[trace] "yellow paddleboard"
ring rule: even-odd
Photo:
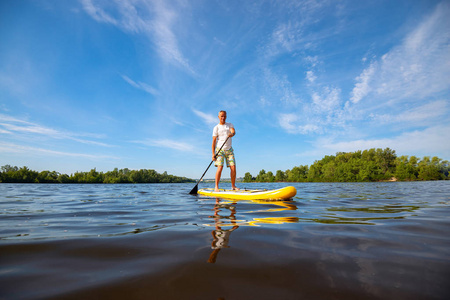
[[[219,192],[215,192],[213,188],[206,188],[198,190],[198,194],[211,197],[215,197],[232,199],[249,200],[284,200],[292,198],[296,195],[297,192],[294,186],[288,186],[283,188],[274,190],[241,190],[237,191],[233,190],[220,189]]]

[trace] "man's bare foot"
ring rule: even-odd
[[[232,190],[239,191],[241,189],[239,188],[236,187],[232,188]]]
[[[214,192],[218,192],[221,191],[217,188],[215,188]]]

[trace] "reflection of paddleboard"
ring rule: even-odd
[[[198,194],[206,196],[232,199],[253,200],[283,200],[293,198],[297,192],[294,186],[288,186],[283,188],[274,190],[238,190],[240,191],[220,189],[220,192],[215,192],[213,188],[207,188],[198,190]]]
[[[259,226],[265,224],[275,224],[294,223],[298,223],[300,218],[296,217],[269,217],[265,218],[253,218],[253,221],[235,220],[230,223],[224,223],[220,222],[217,224],[202,224],[205,226],[218,226],[222,227],[241,226]]]

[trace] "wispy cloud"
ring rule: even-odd
[[[340,89],[336,88],[331,88],[326,86],[320,91],[314,91],[312,94],[313,106],[317,113],[325,114],[329,115],[329,114],[334,112],[339,108],[341,104]]]
[[[281,108],[277,116],[278,125],[287,132],[293,134],[323,134],[332,126],[337,125],[341,126],[344,122],[342,117],[345,111],[341,88],[333,84],[325,83],[321,79],[318,70],[322,61],[315,53],[327,36],[331,35],[335,29],[327,27],[317,31],[318,24],[324,20],[324,9],[328,14],[334,14],[335,4],[325,1],[302,1],[282,4],[286,10],[295,10],[301,17],[282,19],[270,34],[265,44],[260,47],[262,68],[263,72],[262,85],[264,89],[264,103],[272,105],[273,109]],[[280,63],[284,65],[292,64],[292,66],[282,68],[276,67]],[[305,74],[303,78],[299,77],[299,73]]]
[[[277,99],[297,99],[296,104],[290,106],[291,112],[278,114],[278,125],[290,134],[325,134],[352,127],[361,126],[361,121],[375,121],[380,125],[390,123],[402,124],[404,130],[407,125],[410,129],[422,125],[436,125],[436,119],[444,117],[448,110],[448,99],[437,101],[449,88],[450,68],[450,19],[446,16],[450,15],[450,4],[441,2],[431,14],[427,16],[406,34],[403,40],[379,57],[371,55],[371,61],[367,61],[367,53],[363,62],[366,66],[355,79],[355,83],[349,94],[344,95],[340,86],[324,82],[316,70],[320,63],[320,58],[316,56],[307,56],[303,59],[306,65],[305,77],[307,92],[299,93],[295,86],[288,81],[279,80],[284,76],[273,76],[272,70],[266,71],[266,86],[273,85],[279,91]],[[283,48],[285,52],[295,53],[294,49],[301,47],[301,36],[296,36],[295,32],[299,32],[298,25],[281,27],[276,31],[277,41],[278,48],[271,47],[272,51]]]
[[[177,13],[166,5],[168,1],[153,1],[156,14],[156,16],[151,25],[151,29],[161,56],[170,61],[176,62],[192,73],[195,73],[182,53],[179,48],[176,36],[172,28],[173,22],[178,18]]]
[[[436,101],[420,106],[411,109],[395,115],[393,114],[371,114],[370,117],[375,121],[383,123],[406,123],[414,125],[422,125],[430,123],[440,122],[441,118],[445,118],[448,114],[448,103],[444,100],[439,100],[441,101]]]
[[[195,147],[191,144],[188,143],[171,140],[165,139],[146,139],[148,140],[136,141],[132,141],[135,143],[144,145],[152,147],[156,147],[172,149],[174,150],[186,152],[196,152]]]
[[[314,83],[317,78],[317,76],[315,76],[314,71],[310,70],[306,72],[306,79],[309,81],[307,82]]]
[[[37,147],[28,146],[20,145],[14,143],[0,142],[0,152],[7,153],[15,153],[13,154],[21,153],[29,155],[31,158],[37,154],[41,155],[58,156],[77,158],[84,158],[92,160],[119,159],[118,157],[108,155],[98,154],[89,154],[68,152],[58,151]]]
[[[83,7],[89,15],[97,21],[100,22],[107,23],[118,26],[118,21],[113,17],[108,14],[104,9],[98,6],[94,5],[94,3],[90,0],[80,0],[83,5]]]
[[[373,76],[375,72],[377,63],[373,63],[366,69],[356,78],[356,82],[355,86],[352,91],[350,100],[354,103],[357,103],[366,96],[368,95],[371,90],[371,87],[369,83]]]
[[[314,124],[307,124],[301,125],[297,123],[300,119],[298,115],[296,114],[290,113],[292,114],[280,114],[278,117],[279,125],[285,130],[289,133],[296,134],[305,134],[316,133],[320,132],[320,127]]]
[[[10,132],[14,132],[27,133],[44,135],[49,136],[56,138],[61,138],[62,134],[56,130],[49,128],[30,123],[20,124],[21,125],[16,125],[9,123],[0,123],[0,127],[1,126],[6,129]]]
[[[168,1],[157,0],[153,1],[133,0],[100,1],[92,0],[81,0],[84,10],[96,21],[113,25],[126,32],[146,35],[155,45],[158,53],[164,60],[173,64],[180,66],[195,76],[195,72],[179,48],[177,36],[173,28],[179,15],[175,9],[169,6]]]
[[[283,23],[279,25],[272,33],[272,43],[269,48],[269,54],[273,56],[285,52],[290,52],[296,48],[300,43],[302,35],[302,31],[300,23],[294,23],[288,22],[290,23]]]
[[[13,135],[21,134],[29,136],[45,136],[54,139],[63,139],[72,140],[80,143],[87,144],[95,145],[105,147],[113,147],[113,146],[102,142],[91,140],[84,138],[79,137],[84,137],[101,138],[101,136],[96,134],[86,133],[74,133],[66,131],[62,131],[51,128],[27,121],[19,119],[18,118],[2,114],[0,114],[0,134],[4,134]]]
[[[5,130],[0,128],[0,134],[12,134],[12,132]]]
[[[384,148],[388,147],[396,150],[398,154],[402,154],[431,155],[441,155],[445,158],[450,156],[450,125],[429,127],[423,130],[417,130],[403,133],[397,136],[391,138],[373,139],[360,139],[336,142],[334,139],[326,138],[317,140],[314,145],[315,149],[306,153],[302,153],[299,155],[315,155],[320,156],[332,153],[341,152],[349,152],[373,148]]]
[[[310,99],[307,99],[301,103],[299,103],[299,108],[294,108],[292,113],[280,113],[278,116],[278,122],[279,126],[289,133],[294,134],[310,134],[314,133],[318,134],[322,134],[326,132],[328,128],[338,126],[344,126],[349,114],[347,107],[343,106],[343,102],[340,89],[335,87],[323,86],[317,85],[311,92]]]
[[[317,41],[323,33],[310,35],[310,26],[316,25],[323,18],[322,13],[323,7],[331,4],[327,1],[294,1],[292,2],[283,2],[282,5],[286,11],[295,11],[299,18],[289,18],[279,23],[270,34],[269,41],[264,48],[264,53],[266,57],[275,57],[287,53],[292,53],[296,51],[301,51],[315,48]]]
[[[291,82],[288,80],[287,76],[282,74],[278,74],[274,72],[268,68],[265,68],[264,73],[264,80],[265,92],[273,98],[275,99],[279,99],[280,104],[295,105],[299,104],[302,100],[295,92]]]
[[[154,96],[158,95],[160,93],[156,89],[145,83],[141,82],[136,82],[129,78],[128,76],[122,75],[122,78],[128,83],[132,86],[136,88],[144,91]]]
[[[207,114],[198,110],[194,109],[191,110],[199,117],[209,126],[210,126],[214,125],[218,123],[218,117],[216,116],[210,115],[212,114]]]
[[[392,102],[398,102],[404,100],[410,102],[432,96],[449,88],[450,68],[450,50],[448,46],[450,42],[450,20],[448,16],[450,12],[450,6],[449,2],[443,2],[436,7],[435,11],[421,22],[415,29],[411,31],[401,43],[382,56],[379,60],[373,61],[356,79],[356,84],[352,92],[351,99],[354,104],[366,99],[386,99]]]

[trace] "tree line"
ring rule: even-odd
[[[64,174],[54,171],[43,171],[39,172],[31,170],[26,166],[19,168],[15,166],[6,165],[1,167],[0,176],[0,182],[7,183],[173,183],[196,182],[193,180],[185,177],[181,177],[170,175],[165,172],[162,174],[150,169],[130,170],[126,168],[122,169],[115,168],[113,171],[109,171],[105,173],[96,171],[96,168],[92,169],[88,172],[76,172],[70,175]]]
[[[285,171],[278,170],[275,175],[270,171],[261,170],[255,178],[248,171],[244,177],[243,182],[364,182],[394,180],[404,181],[427,180],[442,180],[449,179],[449,173],[450,167],[448,161],[435,157],[424,156],[421,160],[415,156],[401,156],[397,157],[395,150],[389,149],[373,148],[368,150],[352,152],[339,152],[334,155],[326,156],[320,160],[315,161],[310,167],[301,165]]]

